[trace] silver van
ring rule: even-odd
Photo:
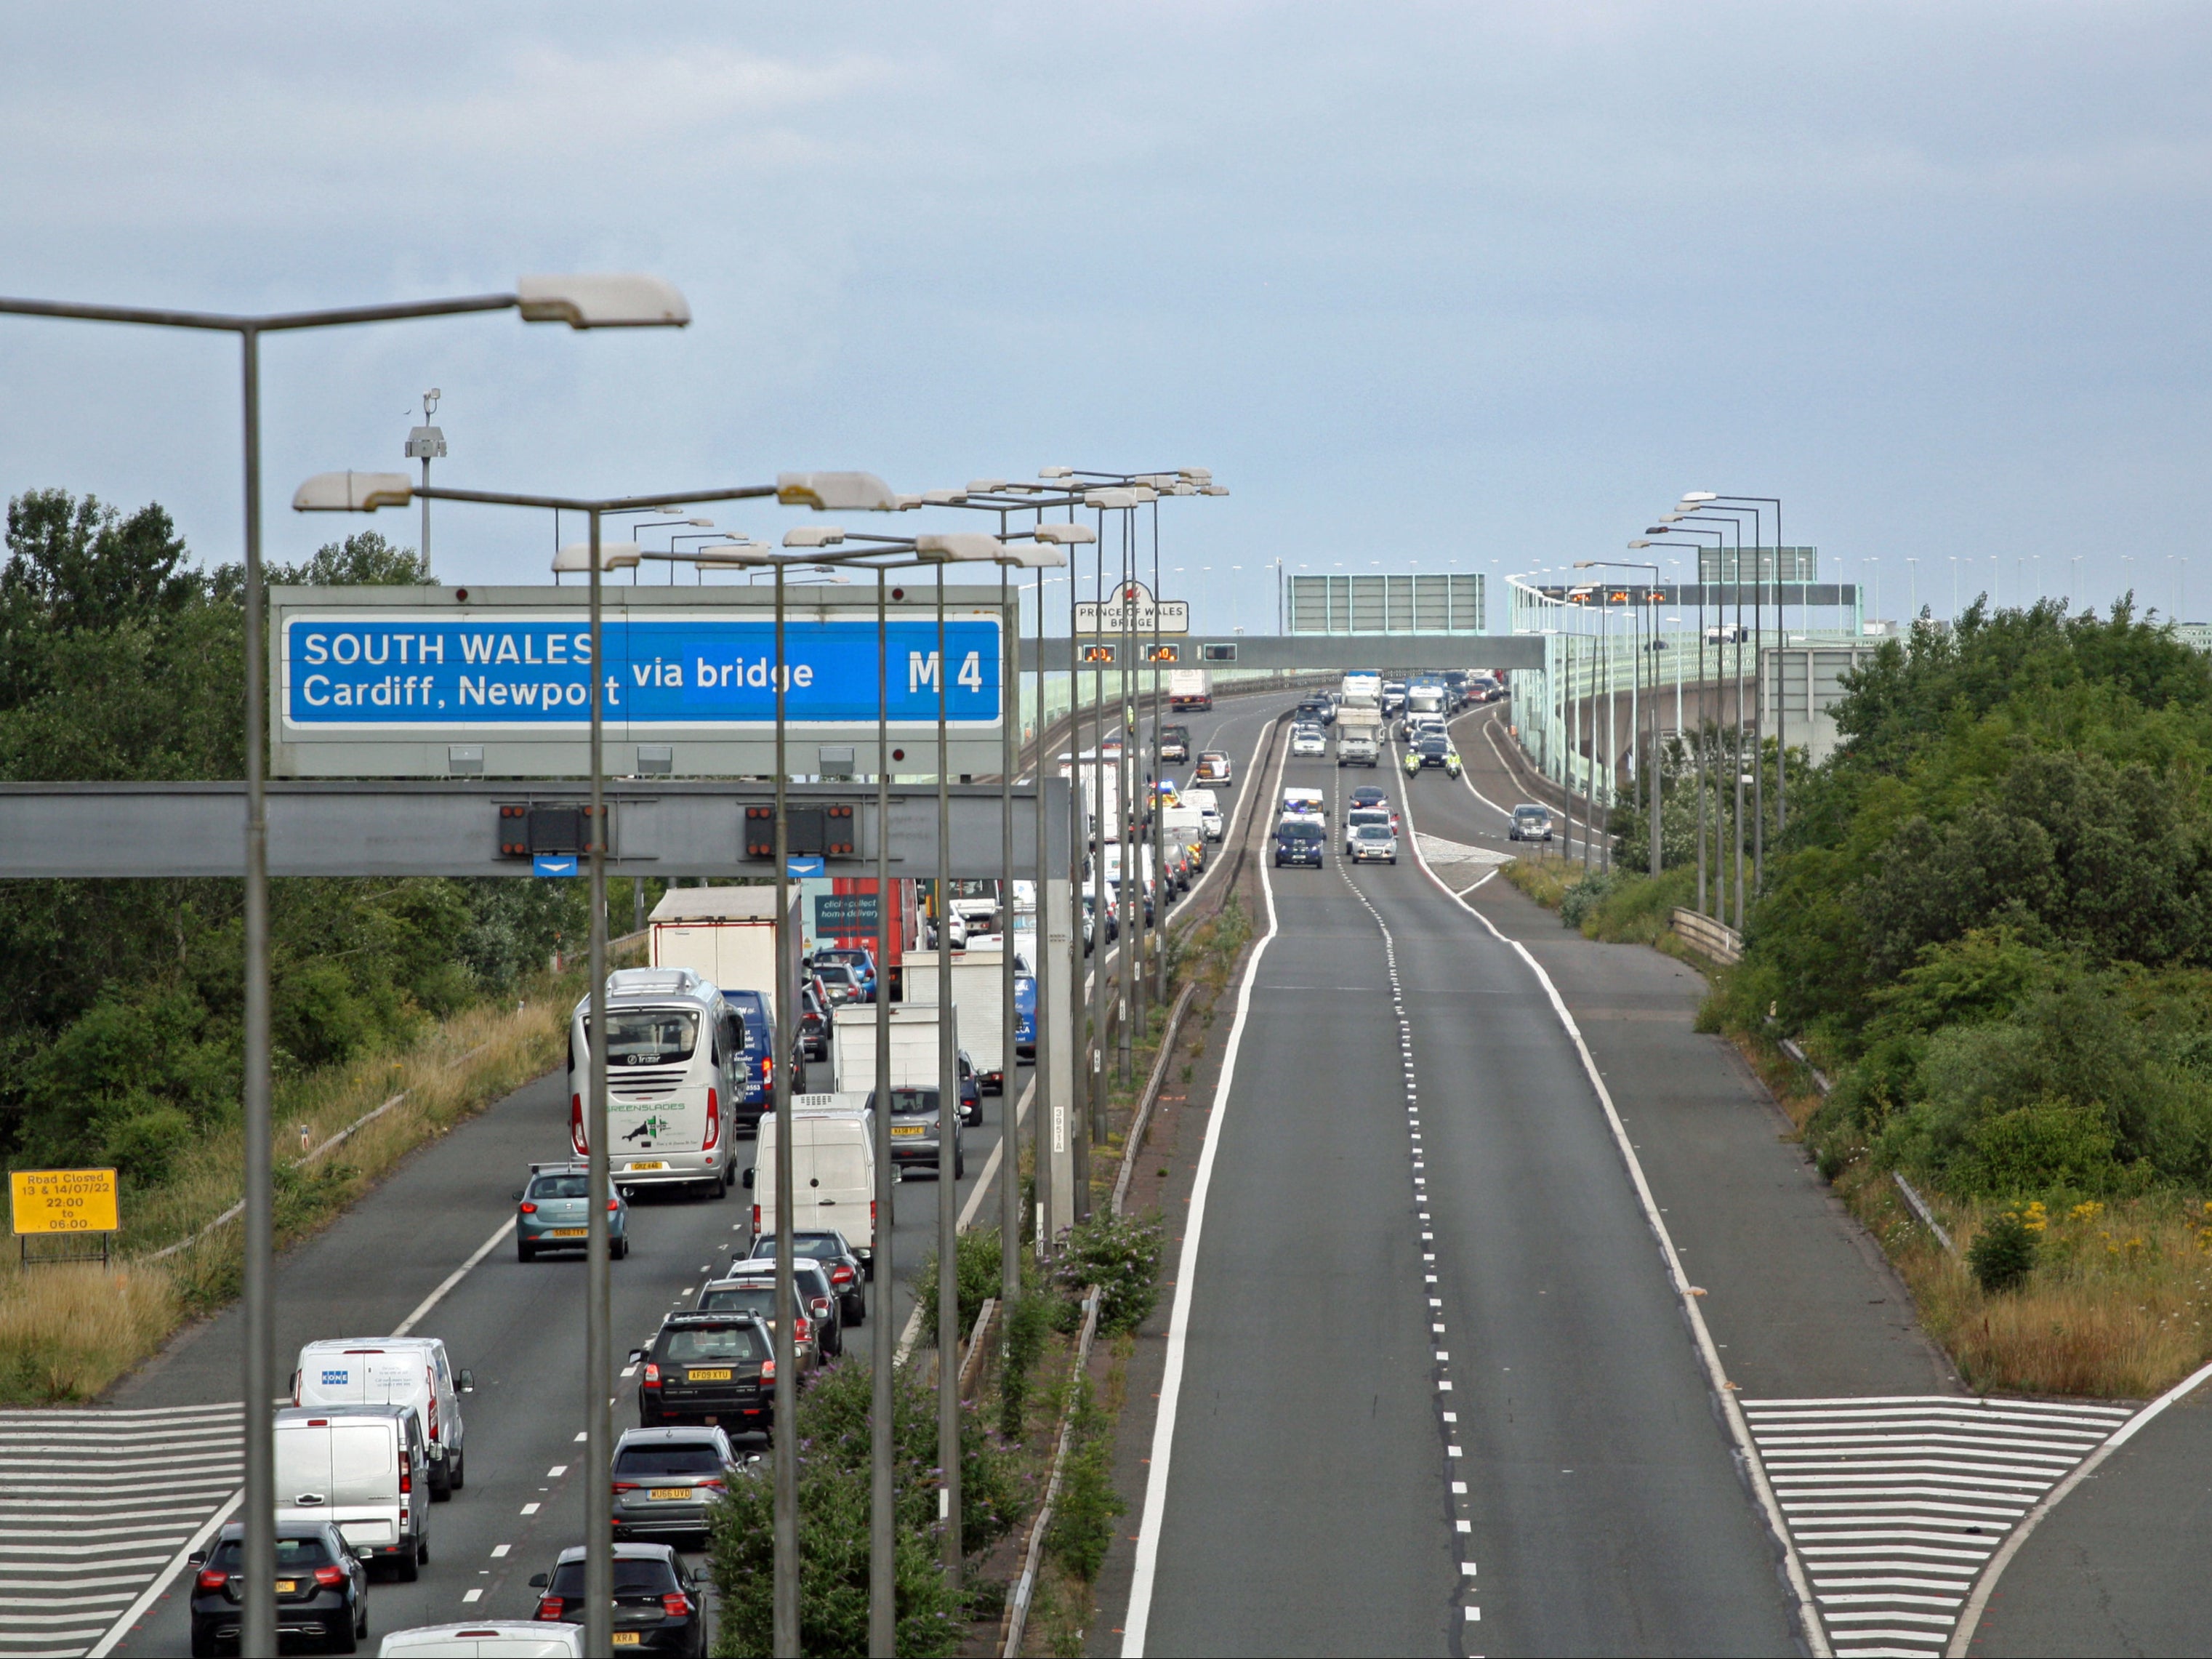
[[[329,1409],[368,1405],[404,1405],[414,1407],[425,1428],[430,1462],[429,1495],[434,1501],[446,1501],[465,1483],[465,1427],[459,1401],[473,1387],[469,1371],[453,1370],[442,1341],[433,1337],[332,1339],[307,1344],[301,1351],[293,1385],[294,1405]]]
[[[278,1524],[298,1522],[325,1522],[336,1526],[349,1548],[364,1561],[383,1560],[394,1565],[401,1580],[412,1582],[428,1559],[428,1448],[420,1418],[411,1406],[368,1406],[281,1408],[275,1419],[276,1515]]]

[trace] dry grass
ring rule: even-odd
[[[1976,1284],[1963,1259],[1943,1249],[1912,1216],[1890,1176],[1867,1170],[1862,1162],[1840,1174],[1837,1185],[1854,1210],[1881,1239],[1913,1296],[1922,1320],[1976,1391],[2143,1400],[2166,1390],[2212,1357],[2212,1212],[2172,1194],[2148,1196],[2109,1206],[2088,1204],[2039,1215],[2039,1262],[2025,1285],[2012,1292],[1988,1295]],[[2007,1206],[1991,1203],[1963,1203],[1923,1193],[1962,1252],[1970,1247],[1978,1228]]]
[[[174,1275],[163,1266],[76,1264],[22,1267],[12,1258],[0,1264],[0,1399],[11,1403],[44,1404],[88,1399],[129,1370],[175,1328],[183,1311]]]
[[[235,1219],[210,1227],[240,1196],[243,1134],[235,1123],[209,1134],[182,1158],[175,1178],[158,1189],[123,1192],[123,1259],[112,1267],[0,1265],[0,1403],[51,1403],[91,1399],[154,1352],[187,1316],[212,1310],[238,1293],[241,1234]],[[564,1050],[568,1012],[584,983],[580,973],[540,976],[514,1003],[478,1006],[431,1026],[412,1044],[283,1083],[276,1098],[276,1220],[280,1248],[325,1225],[411,1152],[558,1062]],[[331,1150],[303,1160],[302,1146],[313,1149],[397,1095],[401,1101]],[[155,1253],[182,1240],[185,1247],[157,1260]]]
[[[1580,882],[1583,872],[1579,860],[1571,865],[1563,856],[1547,851],[1532,854],[1523,853],[1501,867],[1505,879],[1525,895],[1548,908],[1557,909],[1570,888]]]

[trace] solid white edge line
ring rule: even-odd
[[[477,1265],[517,1228],[518,1218],[511,1216],[456,1269],[442,1281],[390,1334],[392,1340],[404,1337]]]
[[[1692,1329],[1713,1392],[1720,1405],[1766,1522],[1783,1551],[1785,1568],[1807,1644],[1819,1659],[1827,1659],[1833,1653],[1817,1612],[1807,1575],[1723,1366],[1648,1182],[1607,1089],[1577,1026],[1550,976],[1522,943],[1510,938],[1437,877],[1419,852],[1417,827],[1413,844],[1416,860],[1437,887],[1521,958],[1544,989],[1559,1021],[1572,1043],[1603,1111],[1646,1220],[1659,1243],[1671,1285]],[[1407,826],[1414,828],[1411,790],[1405,791]]]
[[[1165,1347],[1165,1360],[1121,1654],[1124,1659],[1140,1659],[1145,1651],[1198,1266],[1206,1206],[1253,993],[1257,983],[1262,956],[1279,931],[1267,861],[1258,866],[1267,909],[1267,931],[1255,945],[1242,983],[1194,1180]],[[1274,787],[1279,792],[1288,751],[1287,744],[1279,759]]]
[[[2166,1409],[2212,1380],[2212,1364],[2193,1372],[2130,1418],[2031,1509],[2013,1528],[1978,1579],[1946,1650],[1947,1659],[1966,1655],[1981,1617],[2006,1566],[2039,1522],[2111,1455]]]
[[[956,1232],[964,1231],[970,1226],[990,1186],[1000,1162],[1001,1150],[1007,1138],[1002,1131],[1000,1140],[994,1145],[956,1222]],[[895,1352],[894,1364],[904,1364],[918,1336],[922,1305],[918,1297],[902,1331]],[[1018,1098],[1015,1111],[1015,1132],[1018,1139],[1020,1124],[1026,1115],[1036,1085],[1035,1072]]]
[[[241,1486],[189,1539],[89,1650],[86,1659],[106,1659],[188,1564],[191,1552],[203,1548],[243,1503],[243,1490]]]

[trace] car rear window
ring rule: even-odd
[[[663,1364],[695,1364],[710,1361],[757,1361],[769,1357],[763,1333],[757,1326],[749,1322],[727,1326],[679,1327],[666,1333],[665,1342],[658,1346],[654,1358]]]
[[[276,1540],[276,1566],[280,1572],[333,1565],[333,1558],[323,1540],[318,1537],[279,1537]],[[243,1540],[234,1539],[223,1541],[210,1559],[210,1566],[235,1570],[243,1563]]]
[[[614,1594],[659,1595],[680,1589],[672,1568],[665,1560],[617,1558],[613,1563]],[[566,1598],[580,1598],[584,1594],[586,1563],[580,1559],[559,1565],[552,1575],[548,1594]]]
[[[758,1286],[727,1286],[708,1289],[703,1294],[698,1310],[708,1312],[752,1312],[764,1318],[772,1316],[774,1304],[772,1286],[763,1285]]]
[[[588,1176],[583,1174],[539,1176],[532,1182],[527,1196],[533,1200],[584,1199],[588,1194]]]
[[[934,1089],[908,1089],[894,1088],[891,1092],[891,1115],[895,1116],[912,1116],[933,1115],[938,1110],[938,1091]]]
[[[1364,840],[1382,841],[1391,839],[1391,833],[1387,824],[1365,824],[1358,827],[1358,837]]]
[[[718,1474],[722,1467],[719,1449],[709,1442],[688,1444],[637,1445],[619,1450],[612,1470],[616,1476],[639,1475]]]

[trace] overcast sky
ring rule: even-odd
[[[1881,580],[1885,613],[1904,614],[1906,583],[1947,612],[1954,555],[1975,561],[1962,591],[2036,586],[2101,600],[2130,581],[2165,611],[2191,559],[2190,615],[2212,615],[2206,459],[2212,7],[2139,4],[1207,3],[808,5],[191,5],[167,1],[0,11],[0,293],[247,311],[505,289],[520,272],[636,269],[669,277],[696,317],[683,333],[578,335],[493,315],[271,340],[264,351],[267,527],[271,557],[298,557],[332,531],[285,506],[298,478],[326,467],[395,467],[422,390],[442,388],[447,483],[586,493],[758,480],[789,467],[866,468],[911,490],[1063,464],[1104,470],[1206,465],[1235,493],[1164,509],[1164,561],[1201,627],[1273,627],[1273,566],[1522,570],[1613,554],[1685,489],[1785,497],[1787,540],[1819,545],[1825,574]],[[204,559],[237,557],[240,522],[235,348],[222,338],[0,318],[0,483],[166,504]],[[449,580],[543,580],[551,526],[514,512],[443,508],[433,549]],[[717,516],[758,534],[783,522],[764,508]],[[412,514],[386,514],[376,527],[411,543]]]

